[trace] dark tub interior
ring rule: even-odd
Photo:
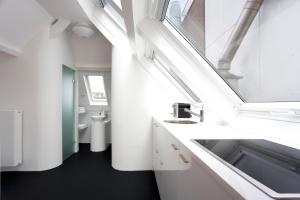
[[[228,165],[238,169],[274,191],[278,193],[300,193],[300,150],[279,144],[264,140],[243,140],[232,140],[227,139],[223,140],[194,140],[211,153],[231,165]]]

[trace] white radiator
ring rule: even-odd
[[[22,163],[22,111],[19,111],[16,110],[12,111],[0,111],[0,134],[1,156],[1,167],[13,167],[18,165]]]

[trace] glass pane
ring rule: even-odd
[[[167,17],[176,28],[178,31],[182,33],[197,50],[204,52],[205,46],[205,23],[204,0],[170,0],[166,15]]]
[[[270,102],[293,101],[300,101],[300,80],[297,75],[300,73],[300,30],[297,25],[299,17],[300,1],[294,0],[287,1],[281,0],[276,1],[258,0],[250,1],[240,0],[170,0],[165,17],[182,36],[196,49],[199,54],[207,60],[214,69],[230,86],[242,98],[247,102]]]
[[[91,100],[94,102],[105,102],[107,101],[103,78],[102,76],[88,76],[88,79],[90,88],[90,92]]]

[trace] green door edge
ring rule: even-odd
[[[71,156],[74,152],[74,136],[75,132],[74,127],[74,88],[75,70],[74,70],[70,68],[63,64],[62,69],[62,142],[63,160],[64,160]]]

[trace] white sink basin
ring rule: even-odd
[[[95,115],[96,116],[91,116],[91,119],[97,121],[103,121],[106,117],[105,116]]]

